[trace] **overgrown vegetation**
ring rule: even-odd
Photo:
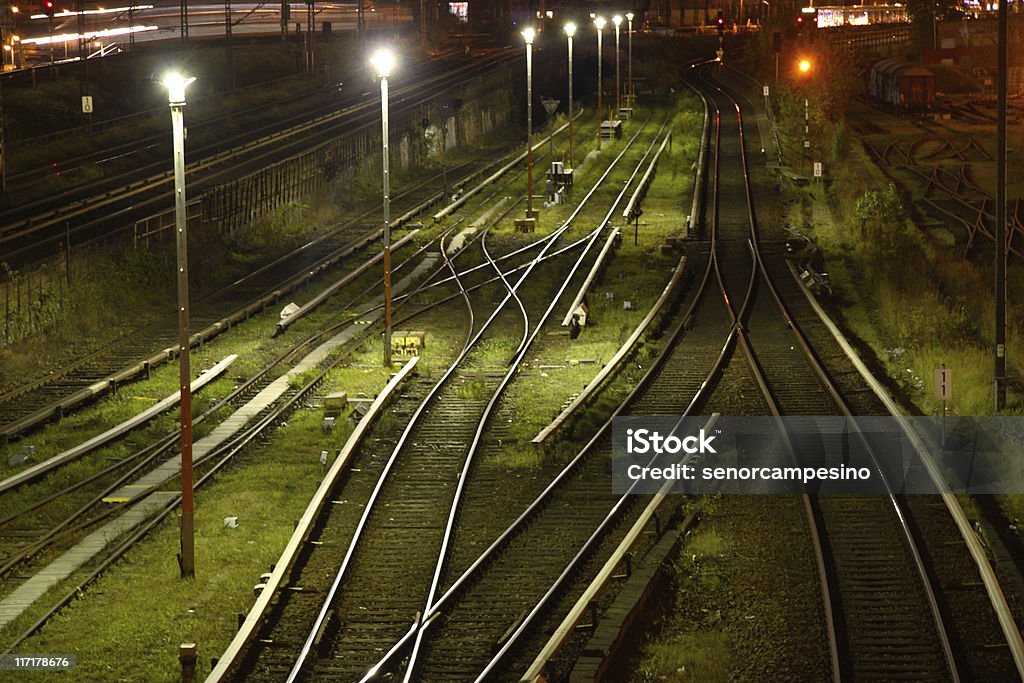
[[[39,651],[57,651],[59,643],[79,642],[79,674],[90,679],[123,678],[158,679],[176,670],[176,643],[190,639],[200,644],[202,674],[209,657],[219,654],[236,629],[236,613],[249,608],[252,584],[280,552],[296,518],[319,479],[319,451],[333,452],[344,432],[323,433],[318,410],[297,411],[265,446],[257,446],[244,456],[245,467],[233,468],[197,498],[197,558],[201,569],[194,582],[179,582],[174,557],[177,547],[177,528],[166,523],[150,540],[132,552],[88,593],[89,598],[73,605],[28,644]],[[531,372],[515,381],[521,392],[510,396],[528,431],[550,418],[550,411],[588,381],[639,321],[666,281],[679,255],[660,251],[665,235],[681,232],[688,207],[697,127],[693,113],[681,112],[676,121],[687,126],[663,161],[647,198],[636,247],[629,230],[591,299],[595,322],[578,341],[542,334],[532,355]],[[323,391],[337,388],[371,394],[385,381],[379,341],[367,341],[344,370],[336,372]],[[443,367],[463,340],[462,303],[453,303],[458,315],[444,314],[430,325],[420,373],[429,376]],[[473,367],[490,371],[503,367],[519,342],[510,335],[486,343],[471,357]],[[345,301],[299,322],[290,334],[300,335],[345,314]],[[537,237],[514,234],[510,226],[503,226],[490,246],[503,248]],[[265,339],[267,319],[263,316],[247,323],[259,342],[274,348],[283,341]],[[533,463],[552,454],[529,447],[528,442],[507,450]],[[233,332],[207,346],[204,352],[220,355],[238,339]],[[593,228],[593,219],[608,208],[595,206],[573,234],[577,236]],[[578,178],[581,187],[597,176],[602,163],[588,163]],[[544,211],[544,230],[556,225],[565,214],[554,208]],[[542,376],[538,366],[548,360],[568,367],[556,369],[560,376]],[[250,268],[255,259],[246,245],[236,245],[236,256]],[[546,280],[532,286],[550,294],[559,275],[552,269]],[[9,627],[5,634],[17,633],[37,616],[31,612]],[[470,379],[461,389],[468,397],[481,395],[480,382]],[[239,529],[224,529],[222,518],[239,515]],[[366,274],[350,288],[358,292],[378,274]],[[385,415],[378,426],[383,429],[395,427],[395,418]],[[635,358],[643,365],[651,350],[644,345]],[[601,412],[615,403],[605,396],[596,406]],[[172,381],[172,367],[163,368],[163,381]],[[278,225],[282,239],[287,243],[289,228]],[[633,302],[631,311],[622,308],[624,298]],[[66,591],[77,576],[54,591]],[[596,361],[570,365],[568,359]],[[524,292],[532,302],[540,292]],[[246,371],[256,366],[246,357]],[[146,655],[130,655],[144,648]],[[501,290],[496,284],[486,294]],[[442,224],[424,232],[443,229]]]
[[[704,623],[680,625],[679,630],[667,630],[646,644],[640,653],[638,663],[634,671],[633,683],[654,683],[662,681],[722,681],[730,679],[730,669],[735,659],[729,633],[721,629],[712,614]],[[694,604],[700,604],[702,595],[719,593],[724,579],[720,558],[728,551],[729,543],[714,529],[701,529],[689,537],[673,564],[675,609],[685,613],[692,611]]]

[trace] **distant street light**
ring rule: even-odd
[[[625,15],[628,23],[628,102],[627,107],[633,107],[635,99],[632,71],[632,34],[633,32],[632,23],[634,16],[633,12],[629,12]]]
[[[597,36],[598,52],[597,56],[598,78],[598,103],[599,121],[597,149],[601,150],[601,126],[603,122],[602,93],[603,88],[602,79],[602,55],[603,57],[602,42],[603,29],[607,23],[604,18],[599,16],[594,19],[594,24],[597,29]]]
[[[177,72],[168,72],[161,82],[167,88],[172,121],[173,143],[173,168],[175,188],[175,209],[177,260],[178,272],[177,278],[179,331],[179,365],[182,516],[180,528],[180,572],[182,578],[193,578],[195,574],[193,473],[192,452],[192,428],[188,272],[183,110],[185,103],[185,91],[188,85],[195,81],[195,77],[186,77]]]
[[[569,168],[574,168],[574,146],[573,123],[574,114],[573,105],[573,38],[576,31],[576,25],[572,22],[568,22],[564,28],[568,42],[568,100],[569,122]]]
[[[806,74],[810,72],[812,67],[812,63],[807,59],[801,59],[798,64],[798,68],[801,73]]]
[[[527,148],[527,169],[528,173],[527,206],[526,216],[528,219],[535,218],[533,207],[532,149],[532,44],[536,34],[533,28],[528,27],[521,32],[526,45],[527,87],[527,121],[528,125]]]
[[[620,26],[623,19],[621,15],[615,15],[612,20],[615,27],[615,65],[616,87],[616,116],[618,116],[621,108],[620,85],[620,64],[619,59],[620,49]]]
[[[375,52],[370,61],[381,81],[382,135],[382,150],[383,222],[383,241],[385,325],[384,342],[384,367],[391,367],[392,306],[391,293],[391,244],[390,221],[390,201],[388,107],[388,78],[395,62],[394,54],[388,48],[381,48]]]

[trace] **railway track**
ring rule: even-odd
[[[610,497],[606,457],[611,448],[606,438],[610,420],[553,484],[457,579],[420,620],[424,654],[404,670],[405,680],[477,680],[518,670],[509,660],[523,634],[535,629],[552,597],[565,590],[592,554],[600,555],[638,511],[628,496]],[[821,412],[821,398],[831,398],[790,339],[791,317],[774,309],[779,305],[756,245],[757,236],[738,131],[719,113],[718,137],[734,140],[718,146],[716,168],[733,168],[717,174],[715,207],[715,233],[704,283],[652,370],[615,414],[638,409],[644,414],[688,414],[720,404],[736,406],[735,383],[729,379],[739,369],[729,361],[731,343],[741,347],[762,395],[741,402],[756,414],[766,406],[796,414]],[[811,515],[812,530],[824,539],[818,560],[826,571],[822,581],[830,626],[834,676],[875,680],[918,675],[933,680],[959,680],[958,668],[929,576],[898,502],[890,495],[865,506],[856,498],[816,504]],[[718,329],[717,360],[709,364],[704,380],[691,379],[685,395],[677,379],[671,382],[674,391],[658,390],[669,379],[674,354],[692,354],[700,348],[692,333],[704,321],[699,304],[706,299],[712,262],[731,323]],[[370,672],[364,680],[402,669],[395,655]],[[731,99],[723,109],[740,126],[739,110]],[[579,529],[598,529],[591,536],[573,532]],[[694,396],[687,405],[681,405],[680,395]],[[798,454],[803,444],[790,441]],[[771,375],[761,370],[771,364]]]
[[[378,659],[380,648],[402,634],[428,599],[435,554],[443,557],[448,535],[442,533],[458,515],[460,490],[467,479],[471,460],[503,387],[514,377],[518,364],[571,278],[566,278],[538,322],[534,304],[523,304],[518,293],[535,265],[554,247],[556,239],[570,227],[572,218],[544,242],[542,251],[527,262],[531,264],[516,278],[501,278],[500,287],[506,292],[498,308],[513,300],[519,310],[506,313],[523,330],[509,366],[470,362],[470,370],[453,363],[434,392],[450,400],[431,403],[417,424],[408,425],[387,461],[397,463],[379,482],[380,496],[373,513],[369,505],[333,585],[340,588],[330,590],[305,640],[296,664],[294,639],[280,634],[298,620],[279,613],[262,627],[280,633],[277,637],[265,638],[262,633],[254,642],[274,640],[291,659],[291,677],[306,675],[305,664],[317,676],[348,680]],[[237,658],[231,676],[251,679],[279,674],[281,664],[262,663],[250,652]],[[559,257],[573,272],[600,235],[600,226],[586,238],[587,248],[579,255],[567,254]],[[375,614],[367,615],[364,608],[382,595],[397,596],[377,606]],[[417,474],[417,470],[432,470],[436,458],[441,469],[432,477]],[[485,239],[480,242],[488,263],[497,271],[496,260],[488,253]],[[474,335],[469,344],[474,347],[494,315]],[[395,544],[395,538],[406,533],[409,545]],[[410,547],[434,548],[412,555],[406,550]],[[398,458],[403,446],[413,446],[413,451]],[[451,377],[462,377],[452,388]],[[435,507],[431,512],[420,507],[429,504]],[[583,200],[573,216],[588,202]],[[315,651],[316,659],[305,655]]]
[[[145,473],[176,447],[177,435],[171,434],[157,441],[139,446],[135,453],[89,476],[43,497],[32,495],[27,506],[0,519],[0,527],[23,526],[29,518],[38,519],[40,509],[57,501],[66,508],[64,498],[84,487],[105,486],[73,513],[47,529],[13,531],[5,536],[3,561],[0,565],[0,575],[20,566],[45,549],[70,537],[69,528],[79,537],[87,529],[109,516],[110,508],[92,517],[103,498],[127,482]],[[334,334],[350,323],[347,317],[336,315],[331,323],[293,346],[198,417],[193,423],[199,425],[226,406],[241,406],[265,389],[273,380],[269,373],[273,368],[288,362],[304,350]],[[396,312],[411,309],[397,324],[443,305],[446,299],[427,304],[414,304],[415,296],[426,288],[444,285],[447,281],[430,284],[446,266],[442,266],[421,282],[411,294],[398,297]],[[440,244],[443,250],[445,239],[456,231],[472,210],[461,217],[437,239],[426,244],[393,269],[396,273],[413,262],[432,245]],[[379,280],[342,307],[343,311],[358,308],[360,303],[379,289]],[[495,187],[480,203],[483,207],[516,180],[519,174],[512,174],[511,178]],[[543,238],[499,258],[504,261],[544,244],[547,240]],[[475,285],[472,290],[506,277],[500,271],[498,276]],[[581,240],[551,254],[551,258],[579,245]],[[478,268],[466,268],[466,275],[475,272]],[[263,410],[263,414],[273,411],[272,405]],[[373,306],[365,312],[377,310]],[[514,202],[506,211],[513,210]],[[516,272],[514,267],[508,274]],[[259,420],[260,414],[252,419]]]
[[[446,590],[425,616],[426,645],[420,663],[405,670],[405,680],[480,680],[490,675],[504,681],[526,664],[515,659],[518,645],[547,617],[548,605],[571,585],[577,572],[608,554],[640,512],[639,497],[613,495],[609,469],[611,451],[610,428],[613,418],[620,415],[689,415],[715,384],[737,330],[713,292],[715,237],[710,244],[691,249],[690,262],[706,261],[702,278],[661,353],[636,388],[564,470],[548,473],[551,481],[503,533],[470,526],[462,531],[464,547],[461,556],[457,548]],[[466,519],[478,518],[488,506],[487,492],[482,492],[474,506],[467,505]],[[475,561],[473,549],[487,544],[488,539],[495,539]]]
[[[827,571],[826,612],[832,644],[833,677],[872,680],[920,676],[929,680],[959,680],[957,664],[937,601],[931,578],[901,505],[891,493],[887,496],[810,496],[812,533],[819,540]],[[788,416],[832,414],[853,415],[841,395],[824,372],[776,290],[764,264],[743,145],[743,125],[739,102],[706,78],[704,87],[722,114],[720,135],[727,143],[719,145],[718,162],[732,180],[726,186],[721,172],[718,202],[720,238],[750,239],[751,266],[758,276],[758,285],[733,313],[742,323],[741,345],[773,416]],[[801,462],[801,454],[815,452],[814,440],[807,434],[786,433],[785,438],[794,460]],[[738,301],[736,286],[724,284],[725,298]]]
[[[165,204],[170,194],[166,189],[174,176],[159,164],[153,164],[121,178],[104,180],[102,186],[84,186],[67,195],[62,195],[59,207],[53,208],[52,199],[28,204],[9,211],[1,217],[0,242],[6,253],[5,260],[16,267],[25,258],[51,242],[71,239],[76,242],[93,237],[99,231],[111,229],[112,217],[144,216],[148,206],[150,215],[157,204]],[[189,184],[193,191],[201,191],[204,187],[313,147],[323,140],[375,124],[376,110],[372,103],[365,102],[290,126],[285,130],[276,129],[253,139],[247,135],[240,138],[238,146],[225,151],[223,141],[188,164]],[[393,96],[393,112],[442,92],[461,81],[486,72],[509,57],[498,54],[397,91]],[[31,237],[31,244],[24,243],[26,237]],[[145,180],[138,180],[139,175],[145,175]]]
[[[61,498],[89,484],[89,500],[68,517],[49,529],[8,529],[0,535],[5,541],[5,551],[15,540],[22,546],[3,558],[0,575],[16,568],[24,570],[36,555],[54,545],[58,551],[124,508],[120,506],[104,506],[105,496],[145,474],[164,456],[173,454],[179,435],[174,433],[148,445],[134,455],[86,479],[37,501],[31,496],[29,507],[0,519],[0,528],[38,518],[38,508],[55,503],[61,505]],[[347,357],[349,352],[358,347],[369,333],[369,328],[360,330],[322,371],[300,388],[293,388],[249,418],[247,427],[215,447],[196,468],[200,483],[204,483],[227,462],[288,415],[319,383],[330,369]],[[197,425],[215,415],[225,406],[243,404],[275,381],[270,371],[332,336],[352,322],[346,319],[318,330],[289,349],[194,421]],[[148,532],[178,503],[173,499],[168,507],[142,529],[116,545],[80,587],[90,582]],[[66,596],[58,604],[49,609],[37,623],[17,640],[16,645],[40,627],[73,596]],[[400,265],[417,260],[421,252],[432,245],[442,244],[449,229]],[[379,288],[372,287],[355,297],[354,306]],[[420,308],[419,315],[440,307],[441,302]],[[412,381],[408,395],[416,395],[416,383]],[[112,483],[108,477],[113,471],[121,475]],[[401,311],[407,303],[398,303],[395,311]],[[363,313],[376,310],[371,304]],[[122,474],[118,472],[129,465],[130,469]]]
[[[59,417],[72,408],[70,397],[87,400],[132,378],[147,374],[151,368],[174,357],[178,332],[176,319],[169,317],[147,324],[34,381],[9,390],[0,395],[0,437],[10,439],[52,417]],[[193,344],[202,343],[231,327],[233,321],[242,321],[263,311],[266,307],[351,259],[379,238],[379,229],[373,228],[375,208],[360,214],[322,236],[263,266],[242,278],[192,304],[191,327],[195,330]],[[433,178],[409,188],[395,198],[397,206],[406,209],[406,219],[429,207],[436,192]],[[478,176],[497,163],[481,158],[452,169],[453,176],[465,180]],[[108,385],[96,386],[112,377],[116,380]]]

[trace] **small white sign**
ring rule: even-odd
[[[804,144],[803,142],[804,147],[809,149],[810,148],[810,144],[809,140],[804,140]]]
[[[813,175],[817,178],[822,177],[823,173],[823,164],[820,162],[814,162],[813,167]]]
[[[93,100],[92,96],[82,96],[82,113],[89,114],[93,113]]]
[[[946,401],[951,400],[952,392],[952,376],[951,369],[947,368],[939,368],[934,371],[935,395],[937,400]]]
[[[764,97],[768,97],[770,91],[769,86],[765,85],[764,87],[763,85],[763,95]]]

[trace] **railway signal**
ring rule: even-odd
[[[44,3],[44,12],[49,19],[53,19],[55,15],[55,3],[51,0],[46,0]]]
[[[718,35],[718,46],[716,53],[717,61],[723,62],[724,52],[723,45],[725,21],[724,18],[724,12],[719,9],[717,17],[716,27]]]

